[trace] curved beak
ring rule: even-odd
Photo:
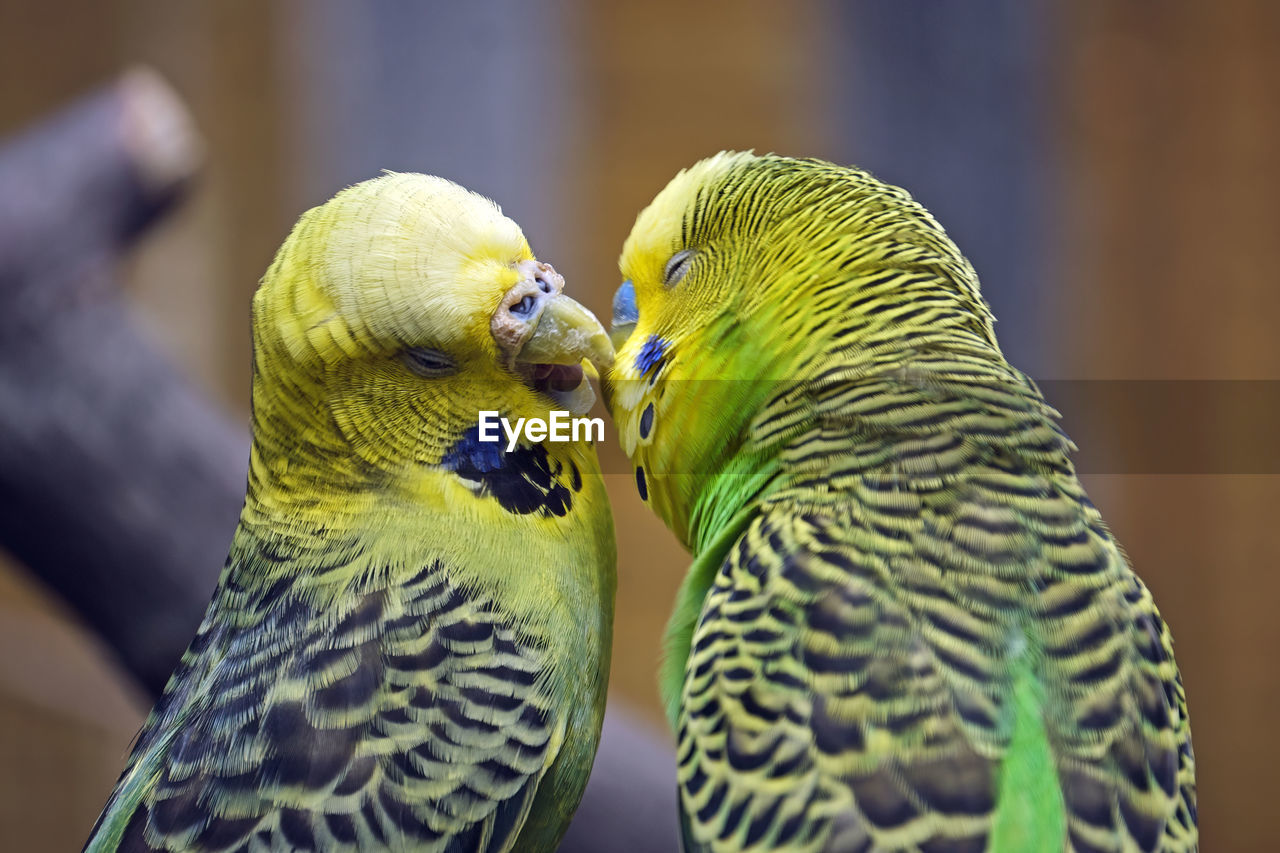
[[[596,397],[581,363],[586,360],[600,373],[606,373],[613,361],[614,351],[608,336],[597,318],[584,306],[563,294],[564,280],[550,265],[534,261],[524,261],[519,265],[526,276],[505,294],[491,320],[491,331],[510,368],[521,374],[534,389],[546,394],[575,414],[586,414]]]
[[[585,359],[601,371],[607,370],[613,363],[614,350],[608,336],[597,318],[581,304],[561,293],[547,298],[533,321],[532,333],[513,356],[514,362],[532,364],[576,365]]]

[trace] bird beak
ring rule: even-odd
[[[609,337],[596,317],[582,305],[563,294],[564,280],[550,265],[532,261],[523,261],[519,266],[526,276],[505,294],[492,318],[490,330],[512,369],[521,374],[533,388],[550,396],[575,414],[586,414],[596,397],[581,364],[586,359],[602,374],[612,365],[614,353]]]
[[[600,370],[607,370],[613,361],[614,351],[608,336],[597,318],[581,304],[562,294],[548,298],[535,322],[532,333],[515,355],[516,363],[568,365],[578,364],[585,358]]]

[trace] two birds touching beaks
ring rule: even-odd
[[[596,373],[642,497],[693,554],[668,625],[660,686],[677,746],[681,845],[691,851],[1196,850],[1196,789],[1186,701],[1166,624],[1076,478],[1069,441],[1034,384],[1003,358],[973,269],[935,220],[905,192],[859,170],[817,161],[724,152],[680,172],[640,215],[624,246],[611,336],[493,203],[441,178],[392,173],[352,187],[300,218],[254,295],[253,438],[246,502],[206,618],[145,725],[86,850],[296,850],[553,851],[581,798],[599,740],[609,671],[617,548],[601,470],[591,440],[487,443],[478,434],[478,411],[495,411],[512,420],[590,409]]]

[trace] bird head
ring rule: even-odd
[[[254,445],[260,456],[283,456],[277,468],[299,468],[312,459],[357,478],[393,479],[399,470],[444,464],[460,444],[473,439],[480,411],[496,410],[506,417],[546,417],[552,408],[584,414],[595,398],[582,364],[587,360],[603,371],[611,361],[612,349],[601,325],[589,311],[563,294],[564,280],[551,266],[536,259],[519,227],[487,199],[446,180],[418,174],[388,174],[347,189],[300,218],[263,279],[254,299]]]
[[[856,369],[859,359],[892,361],[924,336],[956,327],[994,347],[992,322],[971,267],[933,218],[903,190],[878,181],[865,172],[820,161],[724,152],[680,172],[638,217],[621,253],[620,268],[624,282],[615,296],[612,338],[618,351],[605,394],[643,496],[690,548],[700,516],[709,512],[708,497],[729,491],[740,496],[762,490],[775,462],[778,435],[803,428],[803,410],[786,426],[761,421],[771,401],[836,369]]]

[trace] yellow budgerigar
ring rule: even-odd
[[[552,409],[584,414],[593,399],[583,360],[606,368],[613,350],[592,314],[562,293],[563,279],[534,257],[520,229],[491,202],[441,178],[391,173],[351,188],[303,216],[272,263],[254,299],[253,439],[247,496],[226,564],[203,623],[144,727],[86,848],[90,850],[294,850],[553,851],[583,791],[599,738],[608,672],[615,578],[614,532],[594,447],[588,441],[485,440],[478,415],[546,419]]]
[[[642,496],[694,554],[672,616],[662,687],[678,742],[680,813],[688,853],[1030,851],[1190,851],[1197,847],[1195,768],[1185,696],[1166,623],[1076,477],[1069,442],[1035,384],[1004,359],[972,267],[930,214],[906,193],[861,171],[818,161],[737,153],[715,156],[679,174],[639,217],[621,255],[625,281],[615,300],[616,365],[611,374],[611,405]]]

